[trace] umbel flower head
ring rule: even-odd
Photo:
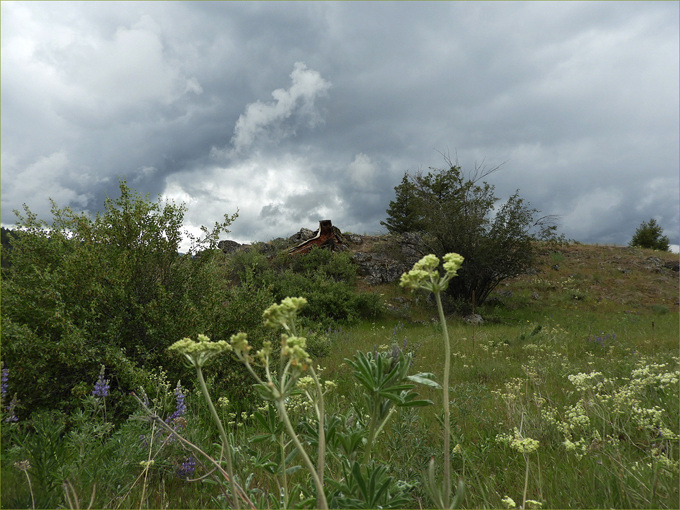
[[[402,275],[400,283],[402,287],[414,289],[423,289],[432,292],[439,292],[443,291],[448,287],[448,283],[451,278],[457,275],[457,271],[462,265],[464,258],[458,254],[454,253],[449,253],[443,256],[444,262],[443,267],[445,271],[444,276],[440,276],[437,268],[439,264],[439,260],[435,255],[431,254],[425,256],[413,266],[412,270]]]
[[[306,298],[298,297],[287,297],[282,300],[280,304],[272,304],[263,314],[264,322],[265,326],[275,329],[282,326],[286,331],[290,331],[290,329],[298,310],[304,306],[307,302]]]
[[[232,351],[231,345],[225,341],[211,342],[209,338],[205,335],[199,333],[197,342],[189,338],[185,338],[174,343],[168,350],[175,351],[185,356],[191,365],[196,368],[201,368],[213,357],[222,353]]]

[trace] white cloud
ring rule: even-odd
[[[76,191],[83,188],[83,184],[94,183],[96,179],[85,172],[76,172],[71,166],[66,152],[60,151],[38,159],[33,163],[20,170],[15,168],[7,169],[12,171],[6,172],[3,168],[3,194],[11,198],[11,209],[20,209],[23,203],[27,203],[40,218],[47,219],[50,208],[49,199],[54,200],[59,207],[69,206],[81,210],[86,208],[92,195]],[[11,166],[11,157],[3,158]]]
[[[362,153],[358,153],[348,168],[348,174],[350,179],[358,188],[363,189],[370,188],[374,181],[376,170],[375,166],[371,161],[370,157]]]
[[[569,210],[561,213],[562,219],[562,223],[567,230],[575,239],[580,239],[587,235],[590,231],[597,230],[604,224],[608,224],[611,220],[613,216],[618,216],[620,212],[617,208],[622,203],[623,195],[618,189],[596,189],[588,193],[584,193],[579,197],[568,204]]]
[[[238,119],[231,142],[234,148],[234,153],[240,153],[252,145],[255,140],[265,132],[269,132],[269,138],[274,140],[287,136],[290,132],[281,129],[283,122],[295,113],[299,114],[301,118],[305,119],[310,127],[315,127],[323,120],[315,107],[315,98],[326,95],[331,83],[323,79],[318,72],[307,68],[303,62],[296,62],[293,71],[290,75],[293,84],[288,90],[277,89],[272,92],[275,102],[264,103],[259,100],[246,106],[246,111]]]

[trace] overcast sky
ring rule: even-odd
[[[679,46],[679,2],[280,2],[1,2],[1,220],[6,227],[14,222],[13,210],[26,203],[43,218],[49,219],[49,198],[78,210],[99,211],[106,196],[117,197],[119,176],[141,192],[187,203],[186,225],[193,230],[240,210],[228,238],[244,243],[292,235],[302,227],[317,229],[319,219],[329,219],[344,231],[377,234],[403,173],[445,167],[443,152],[469,170],[476,165],[504,166],[488,178],[502,199],[516,191],[541,213],[561,215],[560,229],[568,238],[587,243],[626,244],[642,221],[655,217],[674,245],[679,243]]]

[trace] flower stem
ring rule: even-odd
[[[226,432],[223,427],[222,423],[212,402],[200,366],[197,366],[196,368],[199,381],[202,391],[207,402],[213,418],[217,425],[224,445],[226,450],[227,470],[231,487],[233,502],[236,509],[240,509],[237,490],[233,472],[232,459],[232,450],[227,438]]]
[[[291,424],[285,408],[284,400],[280,398],[275,401],[275,404],[286,429],[303,460],[314,481],[317,491],[317,508],[324,509],[328,509],[328,504],[325,495],[323,484],[319,477],[318,473],[301,444]]]
[[[451,493],[450,472],[450,420],[449,397],[450,357],[451,359],[450,344],[446,321],[439,291],[435,292],[436,301],[443,333],[445,348],[445,363],[444,368],[443,391],[444,429],[444,504],[445,508],[449,508],[450,497]]]

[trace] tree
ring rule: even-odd
[[[416,232],[420,231],[420,224],[421,216],[417,202],[417,197],[414,191],[414,186],[409,177],[408,171],[406,172],[401,182],[401,184],[395,187],[396,195],[395,201],[391,201],[387,210],[388,216],[386,221],[381,221],[380,224],[386,227],[389,233],[394,234],[399,234],[407,232]]]
[[[657,224],[656,220],[653,218],[647,222],[643,222],[637,229],[632,239],[629,243],[629,246],[634,246],[651,249],[665,251],[669,251],[670,247],[669,237],[663,235],[663,228]]]
[[[93,218],[53,204],[51,225],[41,220],[25,205],[23,213],[17,212],[17,235],[9,236],[12,251],[3,249],[3,255],[11,264],[2,270],[2,357],[6,367],[10,368],[25,412],[41,408],[70,408],[91,391],[102,364],[106,365],[106,377],[111,379],[111,403],[120,404],[131,390],[136,389],[150,371],[162,367],[175,382],[185,370],[180,361],[169,359],[165,349],[180,338],[201,333],[220,339],[244,326],[229,322],[235,313],[224,306],[224,302],[239,297],[230,291],[217,244],[219,233],[225,230],[237,215],[227,216],[212,229],[204,228],[202,237],[191,236],[191,254],[203,250],[201,257],[181,256],[178,252],[182,240],[185,206],[142,197],[121,181],[119,199],[106,199],[103,212]],[[117,410],[124,416],[125,410],[118,405]],[[255,305],[248,309],[257,312]]]
[[[455,299],[470,303],[474,299],[477,304],[482,304],[501,281],[526,273],[534,263],[537,251],[536,240],[558,241],[563,238],[556,235],[555,216],[538,217],[538,211],[531,208],[519,195],[519,189],[503,204],[498,205],[499,200],[494,194],[494,187],[483,180],[501,167],[495,167],[489,170],[478,167],[466,175],[460,166],[445,157],[448,169],[431,169],[427,174],[420,172],[408,179],[410,186],[401,185],[401,193],[412,196],[401,199],[406,203],[415,204],[416,209],[412,214],[418,218],[417,225],[423,233],[424,240],[429,250],[440,258],[448,252],[458,253],[466,259],[457,277],[451,282],[446,292]],[[395,218],[390,218],[387,223],[396,223]]]

